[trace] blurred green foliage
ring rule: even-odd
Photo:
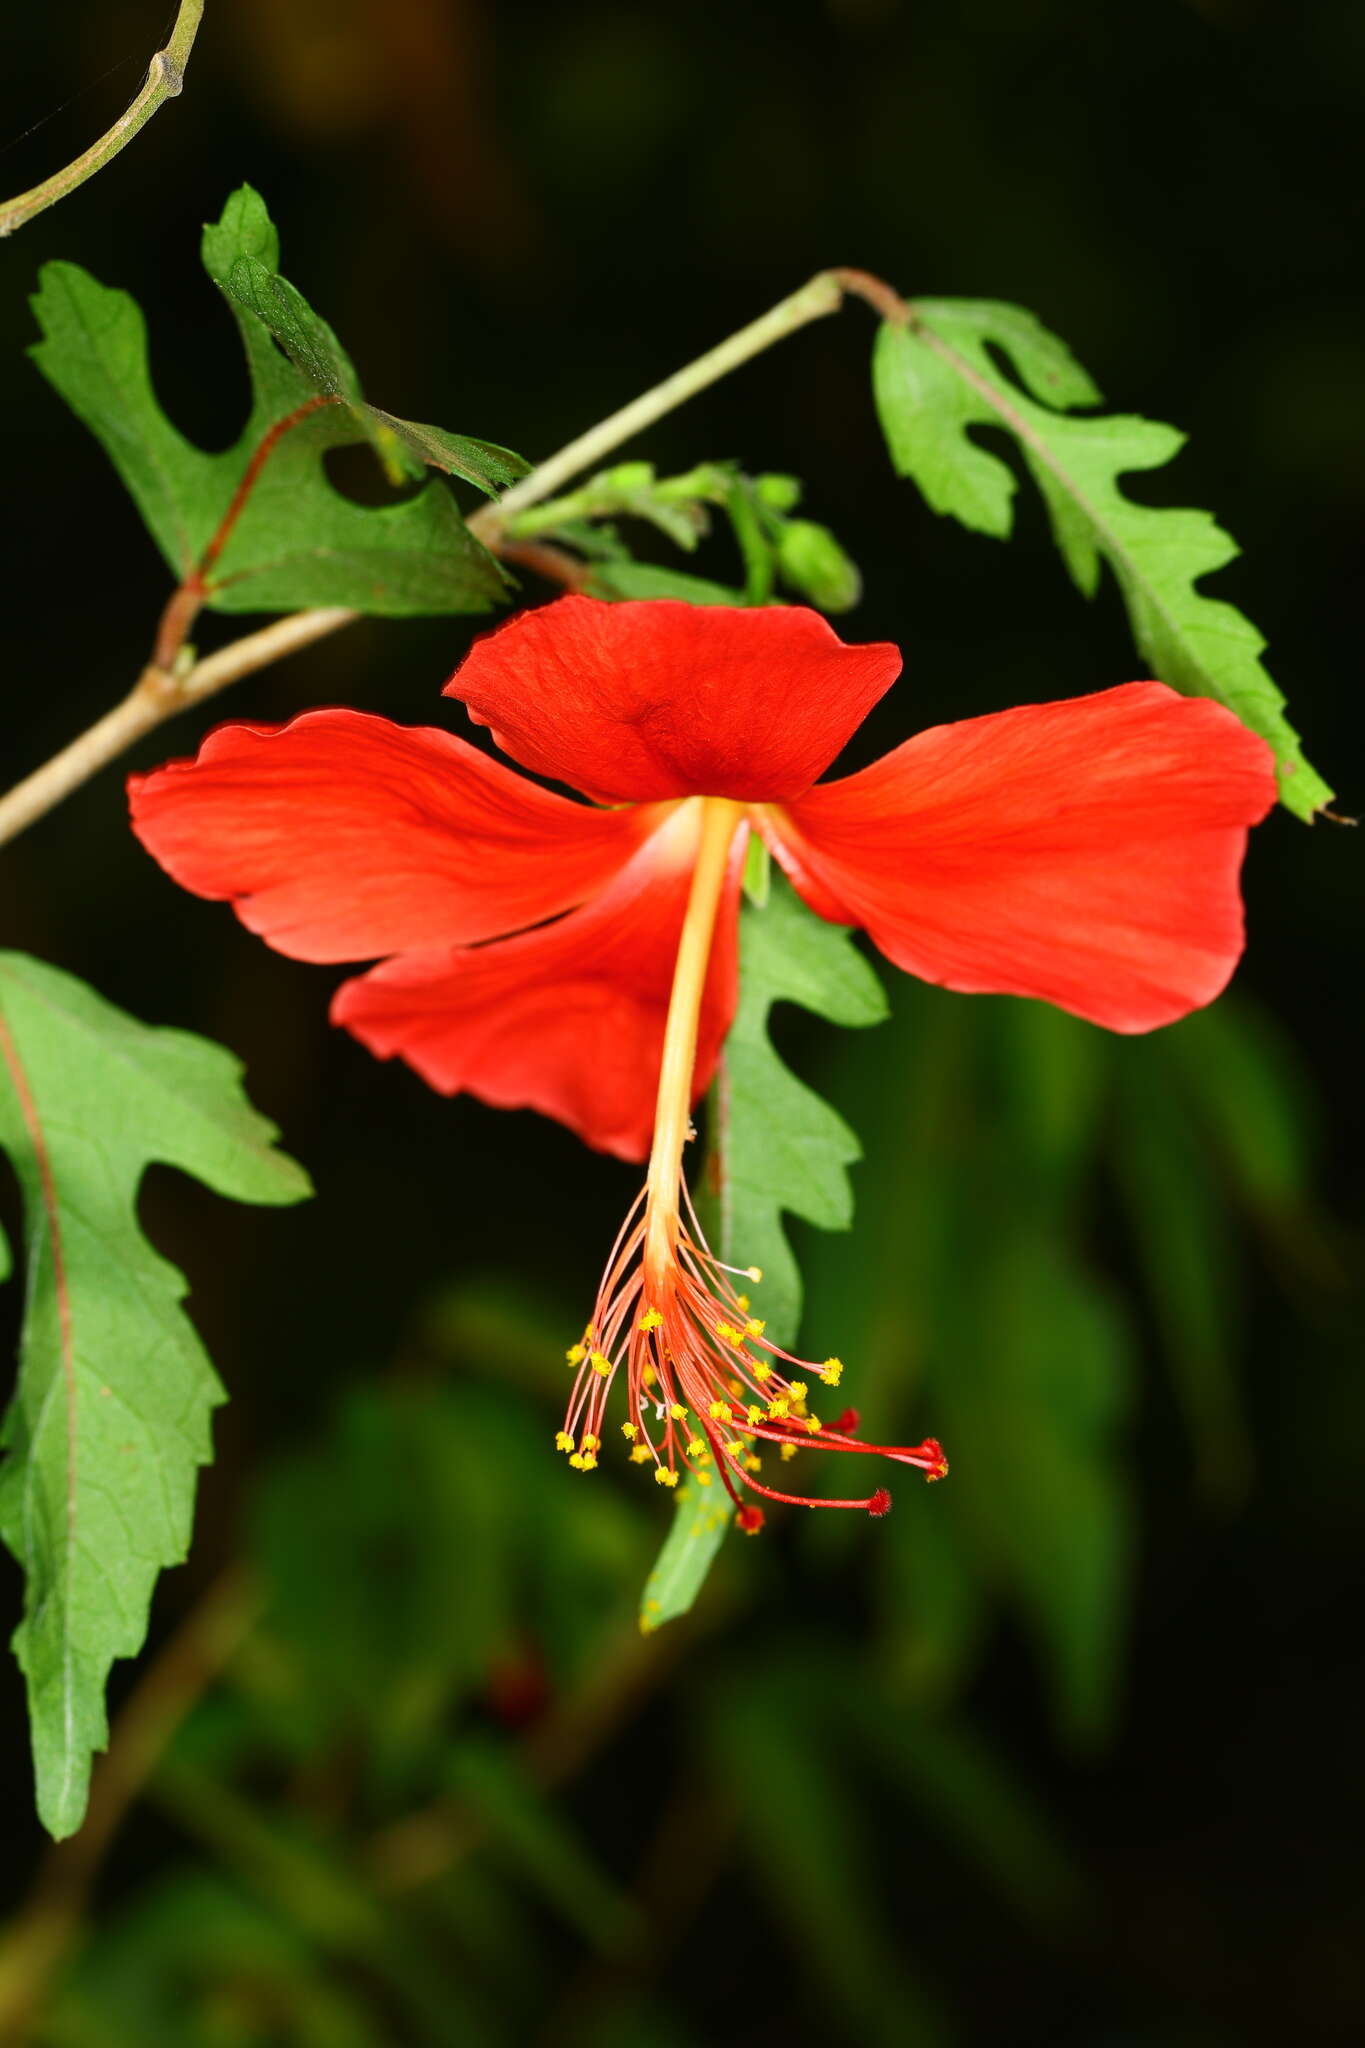
[[[829,1078],[868,1136],[857,1232],[808,1240],[808,1331],[838,1337],[853,1394],[876,1433],[937,1427],[955,1456],[950,1481],[932,1489],[904,1479],[887,1523],[790,1513],[759,1543],[728,1546],[693,1618],[642,1637],[634,1604],[661,1518],[623,1458],[585,1482],[548,1454],[545,1415],[556,1328],[516,1290],[458,1283],[422,1308],[393,1368],[358,1380],[319,1435],[273,1462],[246,1516],[246,1552],[264,1611],[188,1706],[146,1788],[178,1841],[68,1962],[30,2038],[39,2043],[500,2043],[528,2038],[678,2042],[715,2038],[716,2012],[689,1970],[667,2031],[642,2016],[645,1987],[676,1960],[708,1951],[716,1888],[753,1889],[769,2011],[807,2038],[793,1999],[815,1998],[821,2027],[893,2046],[957,2039],[934,1944],[900,1925],[880,1875],[889,1840],[907,1834],[1035,1942],[1081,1954],[1094,1929],[1076,1847],[964,1701],[1005,1626],[1029,1651],[1059,1740],[1093,1749],[1113,1724],[1128,1647],[1134,1528],[1137,1354],[1162,1355],[1185,1434],[1162,1444],[1162,1483],[1243,1491],[1251,1457],[1219,1291],[1255,1242],[1334,1257],[1311,1191],[1311,1097],[1254,1009],[1234,1001],[1150,1041],[1116,1039],[1038,1005],[961,999],[896,978],[889,1023],[840,1045]],[[0,1951],[0,2019],[36,1936],[22,1919]],[[838,1587],[861,1584],[854,1638],[838,1623]]]

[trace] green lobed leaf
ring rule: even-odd
[[[468,530],[449,490],[433,481],[403,502],[375,508],[358,505],[334,490],[322,465],[327,450],[366,440],[398,478],[430,462],[491,490],[505,471],[524,467],[505,451],[395,419],[364,403],[354,371],[331,330],[277,271],[279,242],[260,196],[243,186],[203,236],[203,263],[234,315],[247,357],[253,403],[241,437],[224,453],[210,454],[187,441],[166,417],[152,388],[144,316],[130,295],[106,288],[75,264],[44,265],[34,307],[44,338],[29,351],[42,373],[102,443],[177,580],[192,572],[222,522],[252,459],[270,429],[318,397],[330,401],[284,432],[263,462],[250,494],[207,580],[207,604],[221,611],[270,611],[336,604],[385,615],[485,611],[504,597],[505,578],[497,563]]]
[[[701,1488],[690,1478],[681,1492],[670,1529],[642,1592],[640,1612],[640,1629],[646,1634],[691,1610],[734,1518],[729,1496],[717,1488]]]
[[[867,1027],[887,1016],[886,998],[874,969],[856,949],[851,933],[814,916],[782,877],[774,875],[766,908],[746,905],[741,916],[741,996],[716,1088],[710,1177],[719,1213],[719,1254],[731,1264],[760,1266],[764,1276],[755,1301],[773,1339],[784,1346],[794,1342],[800,1322],[801,1281],[781,1220],[787,1210],[827,1230],[848,1229],[854,1202],[846,1168],[862,1157],[859,1142],[842,1118],[786,1067],[769,1038],[769,1014],[774,1003],[789,1000],[841,1026]]]
[[[371,418],[387,425],[407,450],[421,462],[465,479],[490,497],[496,497],[501,490],[529,472],[530,466],[520,455],[491,442],[452,433],[436,426],[403,420],[370,405],[365,409]]]
[[[155,1161],[176,1166],[232,1199],[269,1204],[294,1203],[310,1191],[303,1171],[274,1148],[275,1128],[250,1107],[240,1086],[240,1065],[227,1051],[184,1032],[144,1027],[73,977],[18,954],[0,954],[0,1141],[13,1160],[23,1193],[30,1250],[18,1386],[4,1426],[0,1492],[0,1534],[26,1573],[25,1614],[13,1643],[27,1682],[40,1818],[55,1836],[70,1834],[84,1813],[91,1755],[107,1738],[103,1688],[111,1663],[141,1647],[156,1574],[187,1554],[197,1467],[211,1458],[209,1418],[224,1393],[181,1303],[186,1281],[144,1240],[135,1209],[142,1172]]]
[[[1015,440],[1048,508],[1054,537],[1075,583],[1085,595],[1094,595],[1102,561],[1107,562],[1121,590],[1136,644],[1155,676],[1181,691],[1220,700],[1274,751],[1283,804],[1308,820],[1333,794],[1303,757],[1281,695],[1260,659],[1265,640],[1238,608],[1200,592],[1197,582],[1235,557],[1237,546],[1206,511],[1144,507],[1123,495],[1121,476],[1163,465],[1177,453],[1186,437],[1170,426],[1132,416],[1068,417],[1069,408],[1098,403],[1099,393],[1063,344],[1023,309],[996,301],[916,301],[909,326],[883,324],[874,349],[873,382],[879,415],[897,473],[913,478],[932,508],[999,539],[1011,533],[1016,479],[1006,462],[971,437],[977,427],[1003,428]],[[1026,389],[1020,390],[998,368],[991,348],[1005,352]]]

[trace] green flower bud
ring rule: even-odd
[[[785,522],[777,546],[778,571],[786,584],[808,596],[816,607],[827,612],[844,612],[856,604],[861,594],[861,577],[857,568],[826,527],[807,521]]]

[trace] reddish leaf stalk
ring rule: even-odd
[[[151,659],[151,668],[166,674],[173,672],[178,655],[198,613],[211,591],[211,570],[223,552],[268,459],[285,435],[313,413],[341,401],[331,395],[319,393],[271,425],[253,452],[221,520],[196,564],[172,595],[161,615]]]

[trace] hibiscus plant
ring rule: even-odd
[[[905,1445],[848,1406],[834,1332],[798,1340],[802,1290],[782,1216],[846,1223],[856,1139],[787,1069],[766,1037],[768,1007],[787,999],[849,1026],[876,1022],[884,1001],[869,957],[948,991],[1027,998],[1121,1035],[1156,1031],[1219,997],[1244,947],[1239,875],[1249,832],[1276,802],[1309,821],[1332,794],[1302,756],[1248,620],[1197,586],[1235,551],[1207,514],[1136,503],[1120,478],[1165,462],[1181,444],[1171,427],[1098,411],[1099,395],[1067,349],[1025,310],[995,301],[908,300],[865,272],[833,269],[543,462],[530,464],[498,442],[407,420],[370,402],[337,336],[286,277],[264,202],[244,187],[203,235],[203,263],[238,328],[251,380],[251,412],[235,445],[213,454],[190,443],[159,408],[138,305],[76,265],[47,264],[35,301],[37,370],[94,433],[122,480],[174,579],[142,674],[126,699],[0,801],[0,838],[13,836],[160,723],[360,617],[508,614],[473,638],[453,624],[440,723],[402,726],[364,706],[324,704],[283,724],[209,723],[181,757],[128,778],[132,831],[174,884],[230,908],[267,945],[304,964],[371,963],[330,994],[330,1018],[380,1059],[400,1058],[436,1093],[447,1147],[458,1148],[462,1095],[548,1117],[645,1176],[537,1398],[551,1486],[556,1446],[579,1482],[615,1456],[658,1484],[659,1561],[640,1597],[650,1630],[690,1607],[730,1526],[755,1536],[773,1507],[889,1510],[896,1467],[937,1479],[970,1453],[929,1402]],[[28,1682],[39,1808],[54,1834],[80,1824],[112,1660],[138,1652],[158,1571],[187,1554],[195,1482],[223,1390],[181,1306],[185,1282],[145,1241],[134,1208],[145,1166],[170,1161],[237,1201],[290,1204],[309,1191],[218,1046],[120,1011],[60,966],[0,956],[0,1135],[23,1189],[27,1310],[0,1485],[0,1532],[25,1573],[25,1607],[14,1645]],[[1067,571],[1088,596],[1107,567],[1132,624],[1133,664],[1093,693],[916,730],[911,701],[886,700],[900,743],[850,774],[838,757],[899,676],[901,652],[850,627],[860,576],[840,541],[803,511],[798,480],[711,458],[670,476],[617,452],[701,389],[851,300],[876,318],[866,461],[876,460],[874,410],[893,464],[934,509],[989,537],[1010,534],[1019,473],[978,428],[1002,434],[1040,493]],[[325,458],[359,444],[397,491],[377,507],[336,490]],[[635,553],[664,545],[689,555],[708,531],[729,544],[732,582],[712,581]],[[205,654],[191,640],[202,613],[281,615]]]

